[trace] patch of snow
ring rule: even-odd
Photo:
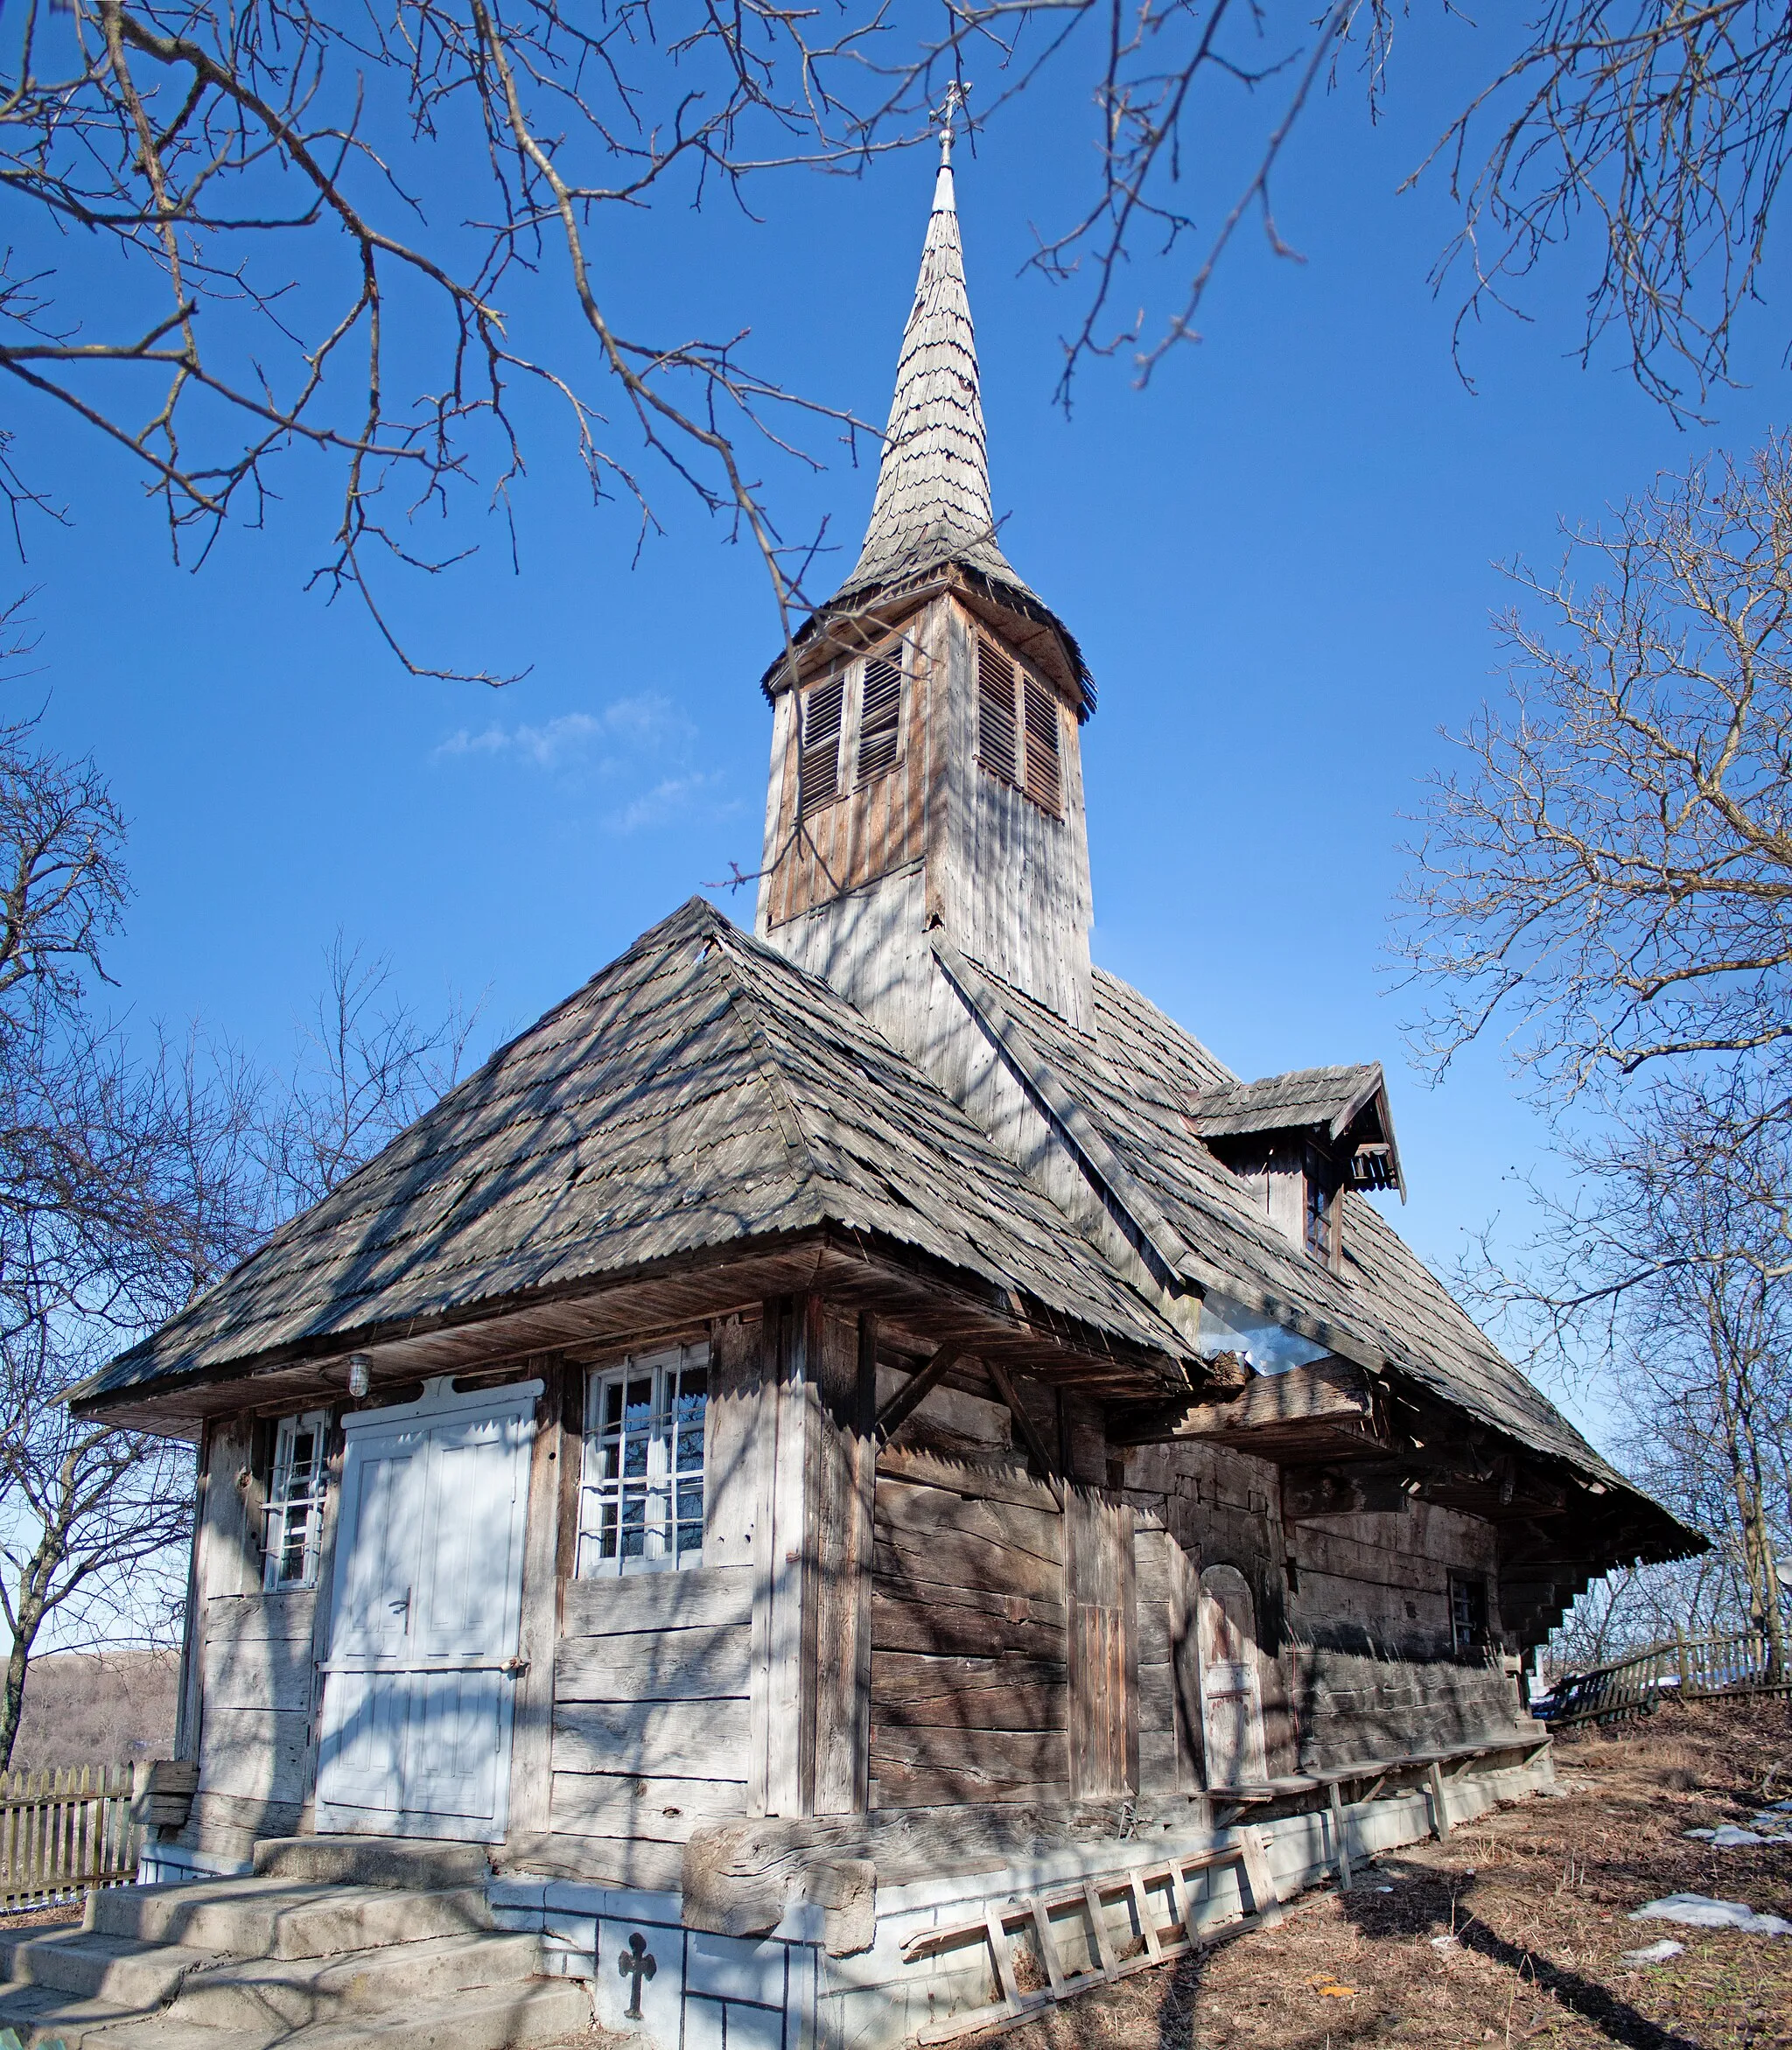
[[[1651,1945],[1620,1955],[1620,1963],[1627,1967],[1638,1968],[1663,1963],[1684,1953],[1684,1946],[1675,1940],[1662,1939]]]
[[[1774,1914],[1756,1913],[1746,1904],[1688,1893],[1678,1893],[1649,1902],[1630,1914],[1629,1920],[1662,1919],[1684,1926],[1714,1928],[1733,1928],[1746,1933],[1772,1936],[1792,1935],[1792,1922]]]

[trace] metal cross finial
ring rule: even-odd
[[[934,113],[941,125],[942,167],[949,167],[956,119],[960,113],[966,110],[971,84],[955,78],[948,86],[942,105]]]

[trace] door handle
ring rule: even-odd
[[[396,1613],[407,1615],[411,1601],[411,1590],[408,1587],[403,1596],[388,1603],[388,1607]]]
[[[529,1669],[530,1662],[527,1658],[514,1656],[502,1662],[500,1670],[513,1677],[519,1677]]]

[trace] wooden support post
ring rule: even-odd
[[[750,1762],[749,1797],[755,1806],[762,1771],[764,1814],[798,1816],[812,1812],[815,1750],[814,1618],[808,1515],[811,1496],[814,1396],[810,1347],[821,1320],[818,1298],[775,1299],[766,1305],[759,1412],[754,1427],[759,1455],[759,1500],[755,1520],[751,1727],[754,1757]]]
[[[815,1815],[863,1814],[869,1804],[870,1633],[876,1447],[871,1429],[875,1410],[876,1319],[821,1317],[815,1347],[817,1399],[815,1419],[816,1490],[813,1508],[816,1723]]]
[[[1334,1779],[1328,1783],[1328,1800],[1335,1861],[1340,1887],[1348,1891],[1354,1883],[1346,1834],[1344,1805],[1342,1801],[1340,1782]]]
[[[525,1516],[518,1654],[525,1664],[516,1678],[508,1831],[515,1838],[537,1837],[550,1828],[554,1690],[558,1618],[558,1550],[561,1521],[560,1478],[563,1447],[562,1422],[567,1369],[558,1360],[542,1361],[544,1389],[537,1406],[537,1428],[531,1451]]]
[[[1446,1791],[1440,1764],[1434,1760],[1429,1767],[1429,1778],[1433,1815],[1433,1832],[1437,1841],[1443,1842],[1450,1834],[1450,1826],[1446,1806]]]

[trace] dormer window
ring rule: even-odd
[[[894,642],[804,689],[798,697],[798,768],[799,817],[807,818],[856,787],[862,787],[893,766],[900,753],[903,665],[900,642]]]
[[[1341,1210],[1339,1190],[1320,1158],[1309,1150],[1305,1175],[1305,1246],[1308,1255],[1335,1272],[1340,1263]]]
[[[989,773],[1021,791],[1042,809],[1057,817],[1062,811],[1062,782],[1059,709],[1056,695],[990,640],[977,636],[978,760]]]

